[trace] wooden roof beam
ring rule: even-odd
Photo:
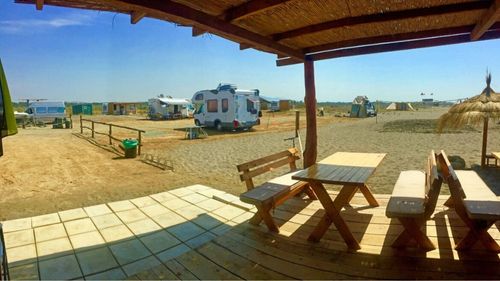
[[[45,0],[36,0],[35,5],[36,5],[36,9],[38,10],[42,10],[43,9],[44,1]]]
[[[240,43],[239,48],[240,50],[244,50],[247,49],[252,48],[252,46],[248,44],[242,43]]]
[[[210,15],[189,7],[170,0],[155,1],[145,0],[107,0],[108,4],[117,6],[124,5],[134,10],[140,10],[147,13],[160,14],[176,21],[186,21],[191,22],[199,28],[206,30],[208,32],[228,38],[237,42],[249,42],[256,47],[260,47],[264,49],[272,50],[273,52],[289,56],[301,60],[305,58],[301,51],[286,46],[274,41],[270,38],[250,31],[227,22],[214,16]]]
[[[469,25],[467,26],[455,27],[421,31],[415,32],[394,34],[392,35],[386,35],[371,37],[367,37],[347,40],[326,44],[308,47],[303,49],[303,54],[308,54],[325,51],[343,48],[354,47],[365,45],[370,45],[393,42],[402,41],[413,40],[421,38],[425,38],[446,36],[470,33],[474,29],[474,25]],[[500,29],[500,23],[496,23],[490,29]]]
[[[430,38],[419,40],[392,43],[366,46],[351,48],[335,50],[308,55],[305,57],[315,61],[343,57],[378,53],[404,50],[447,45],[470,42],[470,34],[462,34],[458,35],[444,37]],[[496,39],[500,38],[500,29],[495,30],[489,30],[477,41]],[[283,66],[300,63],[302,63],[294,58],[287,58],[276,61],[277,66]]]
[[[346,26],[350,26],[362,24],[382,22],[428,16],[447,14],[475,10],[486,9],[490,7],[490,1],[474,1],[476,2],[471,2],[455,4],[450,4],[431,7],[397,11],[352,17],[343,18],[326,22],[316,24],[295,29],[272,35],[272,38],[277,41],[289,38],[297,37],[308,34],[327,30]]]
[[[206,33],[207,33],[207,31],[193,26],[192,29],[192,36],[195,37],[200,36]]]
[[[478,40],[496,21],[500,20],[500,0],[497,0],[493,2],[491,6],[485,13],[481,18],[474,28],[471,33],[471,40]]]
[[[145,14],[147,13],[138,11],[134,11],[130,14],[131,18],[130,17],[131,24],[135,24],[139,22],[139,21],[147,15]]]
[[[233,7],[225,11],[221,17],[223,19],[228,22],[234,21],[234,20],[258,13],[274,7],[291,0],[252,0],[242,4],[238,6]]]

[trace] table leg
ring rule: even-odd
[[[340,211],[343,207],[357,190],[357,187],[348,185],[344,186],[333,202],[321,183],[312,182],[311,185],[319,200],[325,209],[325,214],[313,231],[307,240],[315,242],[319,241],[326,232],[331,224],[333,222],[342,237],[350,249],[360,249],[359,243],[355,239],[344,220],[340,215]]]
[[[364,185],[359,186],[359,188],[362,193],[368,202],[370,206],[374,207],[378,207],[379,205],[379,204],[373,195],[373,194],[369,188],[366,184],[362,184]]]

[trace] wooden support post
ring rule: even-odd
[[[36,9],[37,10],[41,10],[43,9],[44,1],[45,0],[37,0],[35,1]]]
[[[141,155],[141,148],[142,144],[141,137],[141,131],[138,131],[138,155]]]
[[[112,126],[113,125],[109,124],[109,144],[112,145]]]
[[[306,120],[307,127],[306,140],[303,164],[304,168],[306,168],[314,164],[315,164],[317,156],[317,139],[316,116],[316,95],[315,91],[314,70],[314,61],[307,57],[304,63],[305,91]]]
[[[486,117],[484,121],[483,134],[482,152],[481,157],[481,167],[485,167],[486,165],[486,152],[487,146],[488,128],[488,123],[489,119],[487,118]]]
[[[83,123],[82,116],[80,113],[80,124],[81,134],[83,134]]]
[[[94,132],[94,121],[91,121],[91,126],[92,130],[91,128],[92,133],[92,137],[93,139],[95,135]]]
[[[295,120],[295,136],[297,139],[299,135],[299,131],[300,117],[300,113],[297,109],[295,112],[296,113]]]

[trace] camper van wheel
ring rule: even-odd
[[[219,131],[222,131],[222,125],[220,121],[219,120],[215,121],[215,125],[214,123],[216,129]]]
[[[199,120],[195,119],[195,124],[196,126],[200,126],[201,125]]]

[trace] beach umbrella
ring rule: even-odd
[[[487,74],[486,81],[487,86],[479,95],[472,97],[458,104],[453,105],[448,111],[439,118],[438,123],[438,132],[442,132],[443,128],[459,128],[468,125],[478,125],[483,124],[483,137],[481,161],[481,167],[485,166],[487,138],[488,132],[488,125],[489,119],[496,120],[500,119],[500,94],[494,92],[494,90],[490,87],[491,81],[491,73]]]

